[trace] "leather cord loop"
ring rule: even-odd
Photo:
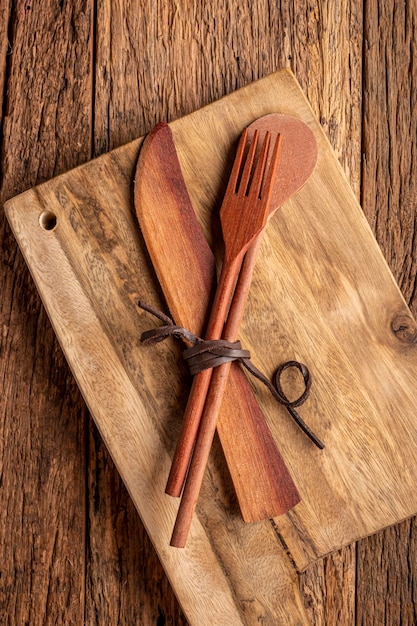
[[[286,406],[290,406],[294,408],[300,406],[305,402],[309,395],[311,387],[311,377],[308,368],[304,364],[294,360],[290,360],[280,365],[276,371],[274,377],[274,385],[281,398],[282,403]],[[296,400],[290,401],[287,398],[282,388],[280,379],[283,372],[287,369],[293,367],[299,370],[303,377],[305,388],[303,393]]]

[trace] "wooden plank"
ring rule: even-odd
[[[377,6],[367,2],[364,27],[364,63],[363,190],[363,208],[393,272],[412,311],[417,311],[415,290],[416,258],[415,242],[416,154],[417,120],[415,105],[416,73],[416,5],[411,2],[403,3],[385,2]],[[416,537],[415,518],[398,525],[359,543],[357,566],[357,624],[416,624]]]
[[[356,623],[356,608],[355,604],[356,594],[356,553],[355,546],[350,546],[317,561],[309,567],[307,571],[300,575],[300,588],[303,596],[307,614],[313,626],[327,626],[331,624],[352,625]],[[375,622],[370,623],[377,625],[385,622]]]
[[[12,51],[11,47],[11,43],[9,40],[9,26],[11,19],[11,0],[8,0],[8,2],[3,4],[2,8],[0,8],[0,102],[4,103],[4,95],[7,79],[7,60]],[[2,122],[3,116],[3,106],[0,115],[0,123]]]
[[[119,622],[149,624],[164,623],[185,624],[186,620],[173,592],[159,559],[107,449],[95,426],[91,422],[89,436],[88,479],[88,539],[90,548],[88,556],[88,582],[86,590],[86,613],[89,625]],[[96,2],[96,19],[93,152],[96,156],[143,134],[162,118],[176,114],[171,98],[176,69],[171,67],[162,73],[163,50],[175,45],[178,55],[190,47],[190,39],[174,42],[167,19],[158,19],[158,5],[146,1],[117,3],[104,0]],[[162,10],[172,15],[176,8],[168,3]]]
[[[362,3],[354,0],[337,3],[322,3],[301,7],[301,3],[288,3],[283,18],[283,29],[286,34],[287,56],[295,73],[347,176],[356,197],[360,198],[361,179],[362,105],[362,64],[363,26]],[[314,626],[327,626],[334,624],[353,625],[355,621],[356,581],[356,546],[352,544],[316,562],[300,574],[300,586],[309,618]]]
[[[395,625],[404,624],[411,626],[416,623],[417,610],[415,576],[417,552],[416,519],[413,518],[359,542],[357,553],[357,604],[356,609],[357,623],[363,625],[384,624]]]
[[[0,517],[1,557],[0,613],[2,623],[16,624],[75,623],[83,621],[85,576],[85,499],[86,495],[85,436],[86,408],[63,356],[22,257],[18,251],[2,210],[1,221],[2,262],[0,266],[1,299],[0,306],[1,333],[0,348],[0,403],[1,513]],[[91,27],[90,4],[83,2],[66,3],[60,11],[56,3],[47,1],[37,10],[32,11],[31,3],[2,3],[2,10],[2,65],[0,90],[4,90],[2,134],[2,202],[12,195],[90,158],[90,128],[91,80],[89,46]],[[72,44],[68,34],[72,30],[76,44]],[[67,142],[70,127],[72,144]]]
[[[123,483],[96,428],[91,426],[89,445],[89,517],[88,552],[86,596],[86,623],[93,625],[125,623],[154,624],[162,623],[183,625],[187,623],[149,538]]]
[[[293,512],[274,521],[300,568],[311,559],[411,513],[414,507],[412,467],[401,467],[399,451],[413,444],[401,433],[412,427],[412,407],[407,401],[414,365],[413,347],[389,335],[392,314],[410,316],[326,140],[290,74],[280,72],[172,125],[185,175],[203,223],[208,223],[214,195],[221,183],[227,146],[242,125],[272,109],[296,113],[310,123],[319,143],[319,165],[306,187],[281,212],[281,222],[268,228],[264,262],[254,286],[253,307],[261,301],[263,316],[256,315],[256,306],[246,320],[245,343],[261,356],[263,370],[271,367],[267,348],[278,339],[281,349],[295,349],[298,358],[307,350],[316,366],[317,399],[309,409],[312,427],[323,427],[329,444],[319,460],[301,438],[294,436],[288,423],[276,425],[276,408],[262,397],[262,403],[275,435],[306,499]],[[122,422],[139,450],[141,442],[136,433],[138,414],[131,414],[132,394],[128,381],[145,376],[147,383],[134,402],[150,411],[159,396],[152,373],[154,367],[138,356],[130,339],[139,333],[131,301],[138,297],[138,286],[128,270],[128,259],[141,254],[133,234],[129,189],[137,146],[136,142],[8,204],[9,212],[65,350],[110,449],[173,580],[173,555],[164,553],[165,524],[155,527],[155,510],[170,517],[170,509],[149,498],[148,487],[132,484],[132,477],[149,473],[146,446],[139,475],[127,448],[122,455],[123,433],[114,431],[118,410],[128,411]],[[195,525],[195,545],[203,541],[206,532],[211,539],[204,552],[208,559],[212,545],[235,586],[246,579],[246,567],[227,569],[230,556],[219,531],[229,527],[228,541],[236,541],[234,549],[239,551],[241,527],[234,517],[217,525],[226,512],[207,494],[199,513],[205,528]],[[372,378],[375,368],[385,367],[399,349],[408,367],[397,366],[397,382],[405,397],[396,405],[401,418],[393,431],[389,424],[393,389],[381,389]],[[114,398],[96,394],[97,382],[91,387],[91,361],[111,361],[113,374],[126,389],[120,407],[114,406]],[[267,301],[261,293],[279,290],[278,300],[286,310],[285,325],[264,336],[262,328]],[[115,355],[101,332],[106,358],[98,358],[99,341],[73,342],[87,324],[116,333],[111,345],[118,346]],[[59,227],[35,250],[31,238],[39,238],[39,212],[44,206],[57,212]],[[61,287],[45,279],[48,273],[47,252],[74,279]],[[76,288],[80,308],[70,340],[65,327],[76,311],[62,302],[75,299],[67,290]],[[164,441],[169,440],[163,396],[155,416]],[[179,579],[174,586],[189,611],[198,611]],[[141,290],[155,293],[143,257]],[[30,224],[20,220],[18,203],[32,207]],[[266,525],[258,525],[255,534],[263,532],[261,546],[269,547]],[[171,370],[163,371],[169,388],[178,389]],[[334,290],[331,300],[321,286],[331,277]],[[110,384],[102,367],[95,366],[97,380]],[[141,509],[139,495],[145,487],[149,509]],[[215,491],[222,474],[213,468],[211,474]],[[205,127],[204,154],[199,153],[199,139]],[[216,567],[211,568],[213,586],[219,584]],[[343,339],[345,315],[349,320],[348,338]],[[333,370],[324,367],[331,350]],[[119,206],[118,216],[108,212],[110,206]],[[379,303],[382,296],[387,307],[387,318]],[[356,357],[365,348],[369,361]],[[255,318],[257,333],[247,331]],[[354,382],[339,389],[340,379]],[[357,288],[361,295],[360,303],[352,296]],[[368,417],[365,429],[361,418],[364,410]],[[353,421],[358,424],[353,432],[346,426]],[[87,302],[96,302],[96,313]],[[101,212],[97,230],[97,206]],[[123,275],[123,291],[117,286]],[[381,494],[389,493],[389,499],[381,500]],[[257,348],[250,344],[256,334]],[[366,452],[372,444],[373,458]],[[292,329],[284,343],[289,323]],[[103,182],[93,187],[90,180]],[[193,551],[192,567],[197,567]],[[379,448],[379,437],[386,443]],[[215,523],[216,534],[209,530]]]

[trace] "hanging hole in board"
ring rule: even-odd
[[[49,211],[45,211],[43,212],[42,212],[39,218],[39,222],[41,227],[45,230],[50,231],[54,229],[56,227],[57,223],[57,217],[53,212]]]

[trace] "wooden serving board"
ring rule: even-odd
[[[216,442],[187,546],[183,551],[168,547],[178,502],[163,493],[190,381],[180,357],[181,345],[171,341],[153,348],[140,345],[140,334],[155,321],[135,306],[139,297],[163,308],[164,304],[134,216],[132,184],[141,138],[11,200],[4,208],[34,278],[64,352],[87,403],[147,529],[190,623],[231,624],[298,624],[306,621],[297,587],[296,572],[324,554],[417,513],[417,423],[414,397],[417,377],[417,328],[331,148],[292,74],[284,69],[171,124],[183,171],[194,207],[209,240],[218,244],[216,215],[233,155],[231,150],[242,128],[264,114],[277,112],[295,115],[308,124],[318,140],[319,164],[305,187],[276,213],[264,237],[241,335],[243,345],[251,351],[253,363],[269,375],[284,360],[296,359],[307,364],[313,376],[312,393],[299,412],[327,446],[323,451],[316,450],[264,389],[254,383],[258,399],[303,500],[287,515],[249,526],[241,520],[220,447]]]

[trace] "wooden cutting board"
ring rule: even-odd
[[[164,486],[190,383],[180,356],[181,346],[173,340],[150,348],[140,345],[140,334],[155,322],[135,305],[140,297],[163,309],[164,304],[133,213],[133,175],[142,139],[137,140],[7,202],[6,212],[72,371],[152,540],[191,624],[252,624],[262,619],[269,624],[298,624],[306,622],[294,574],[319,557],[417,512],[417,427],[415,393],[417,374],[417,328],[331,148],[291,72],[284,69],[171,124],[183,171],[196,212],[210,241],[218,244],[217,210],[224,190],[236,139],[244,127],[266,113],[279,112],[297,116],[312,128],[319,146],[318,165],[305,187],[277,213],[266,231],[241,334],[242,343],[251,351],[253,363],[270,376],[281,362],[294,358],[309,365],[314,381],[310,398],[299,412],[327,446],[323,451],[316,450],[264,389],[254,382],[257,397],[303,500],[287,515],[250,526],[242,522],[219,444],[215,445],[187,547],[183,551],[168,546],[178,502],[164,494]]]

